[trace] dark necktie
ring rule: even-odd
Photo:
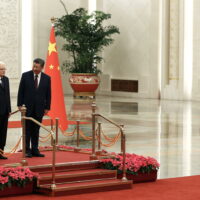
[[[4,87],[3,78],[0,78],[1,79],[1,83],[0,83],[3,89]]]
[[[35,75],[34,83],[35,85],[36,90],[38,87],[38,75]]]

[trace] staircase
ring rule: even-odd
[[[124,189],[128,189],[132,187],[132,181],[124,181],[116,178],[117,172],[114,170],[99,169],[99,160],[94,161],[73,162],[69,163],[56,164],[56,172],[55,176],[56,182],[56,187],[54,188],[51,187],[52,181],[52,173],[51,175],[52,165],[46,165],[36,166],[30,167],[31,170],[40,174],[40,177],[38,181],[38,185],[35,192],[51,196],[71,195],[76,194],[96,192],[102,191],[106,191]]]

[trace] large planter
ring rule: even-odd
[[[69,82],[74,92],[74,97],[79,96],[91,96],[95,97],[95,92],[99,85],[100,81],[99,77],[95,74],[83,73],[74,73],[70,75]]]
[[[0,190],[0,197],[6,196],[19,195],[29,194],[33,193],[34,186],[37,184],[33,181],[32,181],[28,183],[23,187],[20,187],[16,185],[12,185],[11,187],[7,187],[2,190]]]
[[[150,182],[156,181],[157,179],[157,171],[155,171],[157,170],[153,171],[149,173],[142,173],[140,172],[136,175],[130,174],[126,174],[126,176],[128,180],[132,180],[134,184],[135,183]],[[122,174],[118,174],[117,177],[119,179],[123,178],[122,177]]]

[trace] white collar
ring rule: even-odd
[[[34,72],[34,77],[37,75],[38,75],[38,78],[41,77],[41,72],[38,74],[35,74]]]

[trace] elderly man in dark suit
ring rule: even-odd
[[[49,76],[42,72],[45,63],[43,59],[38,58],[33,61],[33,65],[32,70],[27,72],[23,73],[21,79],[18,92],[18,100],[17,104],[20,110],[22,105],[25,105],[27,109],[26,116],[28,117],[32,117],[38,121],[41,122],[44,115],[45,114],[47,114],[50,109],[51,99],[51,80]],[[39,136],[39,131],[40,127],[31,121],[27,120],[26,123],[26,157],[44,157],[44,155],[40,153],[38,148]]]
[[[9,80],[5,75],[6,68],[4,63],[0,61],[0,149],[3,151],[6,143],[7,131],[8,119],[10,115],[11,111],[10,97]],[[0,155],[0,159],[7,159],[7,157],[6,157],[1,154]]]

